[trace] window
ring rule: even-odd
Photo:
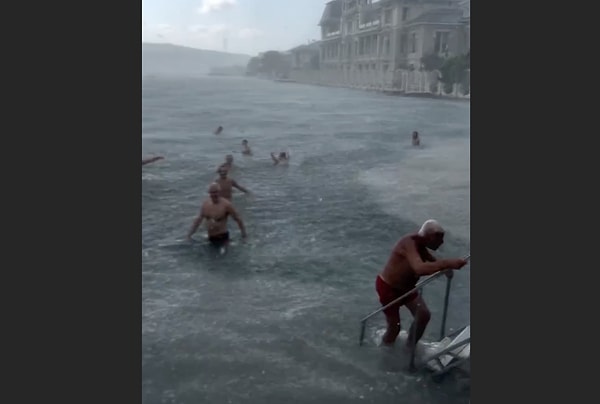
[[[448,52],[448,44],[449,32],[445,31],[437,31],[435,32],[434,47],[434,51],[436,54]]]
[[[416,41],[417,43],[417,38],[416,33],[411,33],[411,53],[416,53],[416,48],[417,46]]]
[[[404,21],[408,18],[409,8],[407,7],[403,7],[402,10],[402,21]]]
[[[392,22],[392,10],[386,10],[384,16],[384,24],[391,24]]]
[[[407,42],[407,38],[405,34],[402,34],[400,37],[400,54],[405,54],[407,49],[406,48]]]

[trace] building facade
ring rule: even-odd
[[[445,58],[466,53],[470,46],[470,17],[468,1],[449,0],[334,0],[327,3],[319,23],[321,30],[320,53],[320,67],[327,82],[331,78],[337,84],[348,83],[354,86],[367,87],[406,88],[404,71],[417,71],[422,69],[422,57],[433,54]]]
[[[459,5],[463,13],[462,19],[464,30],[464,40],[469,54],[470,52],[470,0],[465,0],[467,1],[462,1]]]

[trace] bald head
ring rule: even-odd
[[[218,193],[220,192],[220,188],[219,184],[215,183],[211,183],[208,189],[208,193],[211,194]]]
[[[210,198],[213,202],[214,203],[218,203],[220,196],[221,191],[221,187],[216,183],[212,183],[208,188],[208,193]]]
[[[445,232],[441,225],[435,220],[431,219],[430,219],[426,221],[425,221],[421,227],[418,233],[419,235],[424,237],[427,236],[437,234],[444,234]]]

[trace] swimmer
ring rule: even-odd
[[[245,193],[249,193],[249,191],[240,185],[234,180],[232,178],[228,178],[228,170],[223,167],[218,169],[219,178],[214,182],[220,186],[220,196],[230,201],[232,200],[232,192],[234,187],[241,191]]]
[[[210,185],[208,190],[209,198],[204,201],[201,207],[200,211],[187,235],[188,240],[192,240],[192,236],[206,218],[207,224],[207,230],[209,242],[216,247],[225,247],[229,242],[229,233],[227,225],[229,215],[236,221],[241,232],[241,237],[246,239],[246,232],[244,224],[241,218],[231,203],[220,196],[220,187],[216,182]]]
[[[146,165],[159,160],[164,159],[164,157],[160,156],[155,156],[157,157],[145,158],[147,159],[142,159],[142,166]]]
[[[412,134],[412,145],[415,146],[420,146],[420,142],[419,135],[417,131],[414,131]]]
[[[376,290],[379,296],[380,303],[384,306],[413,289],[421,276],[431,275],[443,270],[451,270],[445,273],[448,277],[452,276],[452,270],[457,270],[466,265],[467,261],[463,259],[435,259],[427,249],[436,250],[443,244],[445,231],[436,220],[427,220],[416,234],[409,234],[401,238],[394,247],[385,267],[378,275],[376,279]],[[412,351],[423,334],[430,319],[430,313],[422,297],[416,291],[404,299],[384,310],[387,322],[387,329],[382,339],[383,344],[390,345],[394,343],[400,331],[400,323],[399,308],[404,305],[409,309],[413,316],[414,320],[410,328],[407,341],[407,348]]]
[[[229,154],[225,156],[225,162],[223,163],[218,167],[217,172],[218,173],[221,168],[225,168],[226,170],[231,171],[233,168],[233,164],[234,158],[233,160],[233,155]]]
[[[280,163],[285,163],[289,161],[290,160],[290,156],[288,153],[284,152],[280,152],[278,156],[275,156],[275,153],[272,152],[271,155],[273,162],[274,160],[274,165],[276,165]]]
[[[223,127],[222,126],[218,126],[216,130],[214,132],[215,135],[218,135],[222,133],[223,129]]]
[[[242,154],[247,155],[252,155],[252,153],[251,149],[248,144],[248,142],[245,138],[242,142]]]

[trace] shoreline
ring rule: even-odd
[[[274,82],[281,83],[308,85],[320,87],[342,88],[360,91],[375,92],[381,93],[388,96],[420,98],[465,102],[470,102],[470,97],[462,96],[464,97],[458,97],[450,95],[444,95],[429,93],[411,92],[407,93],[401,90],[390,88],[378,88],[355,86],[351,86],[317,83],[311,83],[290,79],[286,80],[247,76],[249,78],[255,78],[265,80],[269,80]]]

